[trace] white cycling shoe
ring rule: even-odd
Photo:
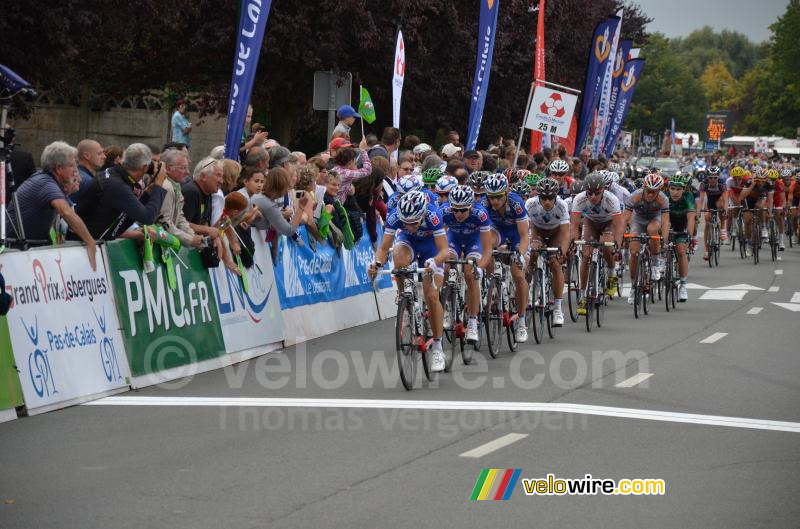
[[[516,330],[515,334],[515,338],[516,342],[521,343],[525,343],[528,339],[528,335],[526,326],[522,324],[518,324]]]
[[[469,319],[467,324],[466,339],[467,343],[477,343],[479,337],[478,332],[478,319]]]
[[[553,314],[553,326],[558,327],[559,327],[563,326],[564,322],[564,315],[561,309],[554,309]]]
[[[445,357],[441,346],[435,344],[431,346],[432,358],[432,363],[431,370],[434,372],[440,372],[444,371],[445,367]]]

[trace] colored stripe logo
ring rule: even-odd
[[[470,500],[509,500],[521,473],[521,469],[483,469],[473,489]]]

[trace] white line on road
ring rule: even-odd
[[[769,286],[768,292],[773,293],[778,292],[780,288],[779,286],[771,286],[770,288]]]
[[[794,312],[800,312],[800,304],[796,303],[785,303],[771,302],[772,304],[791,311]]]
[[[653,376],[653,373],[647,373],[643,372],[635,375],[626,380],[622,381],[614,387],[621,388],[629,388],[637,385]]]
[[[777,275],[783,275],[783,270],[781,269],[776,269],[775,271],[774,269],[774,274]]]
[[[790,301],[790,303],[800,303],[800,292],[795,292],[792,297]]]
[[[707,344],[715,343],[724,337],[729,333],[723,333],[717,332],[719,333],[715,333],[708,337],[700,341],[700,343]]]
[[[461,454],[460,457],[475,458],[479,458],[498,450],[523,439],[529,434],[510,433],[506,435]]]
[[[93,406],[187,406],[216,407],[235,406],[240,407],[321,408],[390,409],[426,409],[435,410],[492,411],[555,412],[669,422],[697,424],[763,430],[782,431],[800,433],[800,423],[780,421],[647,410],[563,403],[489,402],[401,400],[268,398],[169,397],[120,396],[104,398],[83,404]]]
[[[748,291],[746,290],[724,290],[720,289],[718,290],[708,290],[697,299],[702,300],[714,300],[737,301],[743,300]]]
[[[756,315],[760,313],[763,309],[762,307],[754,307],[747,311],[747,314],[752,315]]]

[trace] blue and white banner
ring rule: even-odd
[[[619,94],[617,102],[605,140],[604,154],[609,160],[612,155],[620,132],[630,107],[635,88],[641,76],[645,60],[643,59],[634,59],[626,62],[625,66],[625,70],[621,80]]]
[[[676,149],[675,125],[675,119],[673,116],[671,119],[670,143],[670,153],[671,155],[675,153]]]
[[[271,6],[271,0],[243,0],[236,46],[228,107],[228,116],[225,139],[225,157],[239,161],[239,152],[245,120],[253,86],[264,34]]]
[[[619,94],[620,86],[623,76],[623,74],[626,70],[625,65],[627,61],[631,59],[629,55],[632,45],[632,41],[628,40],[624,40],[619,43],[612,75],[612,81],[609,105],[609,124],[614,115]],[[606,135],[610,127],[606,126]]]
[[[595,111],[600,94],[599,88],[605,71],[604,67],[609,58],[611,51],[612,32],[619,21],[618,17],[609,17],[597,25],[593,36],[592,43],[587,65],[587,71],[577,135],[574,155],[578,156],[585,143],[593,123]]]
[[[309,236],[304,226],[300,228],[300,236],[304,243],[302,246],[284,237],[280,236],[275,271],[275,279],[280,297],[281,308],[286,309],[323,302],[334,301],[372,291],[372,282],[367,275],[367,269],[376,257],[364,224],[363,236],[351,250],[337,250],[327,243],[317,243],[316,252],[309,246]],[[385,275],[380,277],[378,284],[381,289],[391,287],[391,278]],[[379,233],[379,241],[383,235]]]
[[[605,70],[601,86],[602,89],[598,105],[597,121],[592,141],[592,147],[593,157],[597,157],[601,150],[601,143],[605,137],[605,135],[610,118],[609,108],[610,106],[610,98],[614,67],[614,58],[616,57],[621,29],[622,17],[622,9],[617,14],[619,19],[615,28],[611,45],[610,58],[605,65]]]
[[[500,0],[481,0],[481,6],[478,31],[478,38],[477,59],[472,89],[466,148],[468,150],[474,150],[477,144],[489,83],[496,29],[497,18]]]

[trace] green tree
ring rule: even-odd
[[[678,130],[701,131],[708,103],[702,86],[679,55],[671,47],[668,39],[663,34],[657,33],[650,35],[648,44],[643,47],[641,54],[646,60],[641,79],[636,89],[626,123],[626,128],[661,131],[669,127],[674,116]]]
[[[736,80],[732,75],[723,61],[717,61],[706,66],[704,71],[700,78],[700,82],[703,87],[709,106],[709,110],[723,110],[728,108],[736,97],[738,88]]]

